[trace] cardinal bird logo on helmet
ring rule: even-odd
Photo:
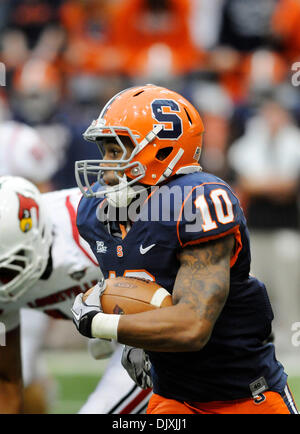
[[[34,209],[36,213],[36,217],[38,221],[39,217],[39,207],[35,200],[29,197],[24,196],[19,193],[17,193],[17,195],[19,199],[19,211],[18,215],[20,222],[20,227],[21,231],[25,233],[31,230],[33,225],[33,217],[32,210]]]

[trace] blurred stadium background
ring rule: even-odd
[[[22,122],[37,130],[47,147],[52,166],[47,178],[33,179],[43,191],[75,187],[74,161],[86,158],[98,158],[97,149],[83,141],[82,133],[93,119],[97,117],[104,102],[121,89],[141,83],[161,84],[181,93],[199,109],[205,124],[204,146],[201,161],[204,170],[216,174],[231,184],[238,194],[244,208],[252,238],[253,272],[267,284],[275,314],[274,329],[275,342],[278,346],[278,355],[291,377],[290,384],[300,407],[300,276],[299,201],[300,155],[300,35],[300,0],[26,0],[0,1],[0,60],[5,67],[5,81],[0,88],[0,128],[12,120]],[[50,320],[40,356],[53,382],[50,388],[53,392],[51,412],[76,413],[97,383],[105,367],[105,361],[95,362],[87,353],[86,342],[74,333],[73,326],[62,321]],[[30,177],[25,161],[11,161],[10,173]],[[11,151],[15,146],[16,136],[12,133],[6,140]],[[0,175],[6,163],[0,146]],[[35,159],[43,158],[37,148]]]

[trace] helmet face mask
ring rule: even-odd
[[[119,181],[125,173],[129,187],[137,183],[150,186],[158,185],[176,174],[190,173],[201,170],[198,160],[201,152],[203,127],[202,121],[199,114],[193,106],[179,94],[164,88],[152,85],[131,88],[121,92],[112,98],[103,109],[98,119],[93,122],[83,135],[86,140],[98,143],[99,149],[103,151],[98,141],[109,138],[118,144],[124,153],[121,158],[114,160],[103,159],[78,161],[75,165],[75,174],[78,185],[85,197],[96,197],[107,193],[105,188],[98,192],[93,191],[90,180],[89,175],[94,175],[100,183],[103,171],[114,171],[119,177]],[[130,156],[126,158],[126,149],[121,136],[127,136],[133,144],[133,150]],[[115,190],[125,188],[124,182],[123,185],[115,186]]]
[[[85,197],[91,197],[99,195],[92,190],[92,185],[89,179],[88,175],[94,175],[101,186],[105,184],[103,177],[104,172],[113,171],[116,177],[119,181],[119,184],[109,189],[109,191],[116,191],[121,190],[136,183],[144,177],[145,171],[143,165],[138,161],[132,161],[138,150],[138,144],[131,131],[127,128],[122,129],[118,128],[119,134],[116,132],[114,127],[94,127],[94,122],[86,131],[83,136],[87,140],[96,142],[102,159],[96,160],[88,160],[76,161],[75,166],[75,176],[78,185]],[[121,158],[117,160],[111,159],[104,159],[105,151],[103,141],[115,143],[119,146],[122,152]],[[123,179],[124,182],[124,175],[128,170],[133,171],[136,175],[135,179],[128,181],[127,185],[119,185]],[[122,138],[124,136],[129,139],[133,145],[132,153],[127,157],[128,152]],[[101,190],[100,195],[105,194]]]
[[[24,247],[15,253],[11,253],[8,258],[1,260],[0,265],[0,301],[14,301],[27,291],[40,276],[43,271],[42,262],[36,259],[33,248],[22,246]]]
[[[9,176],[0,177],[0,225],[6,229],[0,233],[0,302],[12,302],[18,299],[33,286],[43,273],[48,263],[50,246],[52,241],[51,226],[48,222],[41,195],[36,187],[30,182],[22,178]]]

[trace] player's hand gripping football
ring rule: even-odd
[[[123,350],[122,357],[121,361],[123,366],[131,378],[137,385],[143,389],[151,388],[153,387],[152,380],[150,374],[151,367],[151,363],[148,356],[143,349],[131,347],[132,346],[125,346]]]
[[[105,280],[103,279],[96,284],[91,292],[83,302],[83,293],[78,294],[75,299],[74,303],[71,310],[73,317],[73,321],[78,331],[83,335],[87,337],[92,338],[91,327],[92,321],[95,315],[103,311],[100,302],[100,298],[105,289]]]

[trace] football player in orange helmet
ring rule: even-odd
[[[201,171],[199,160],[202,143],[203,124],[200,116],[192,104],[176,92],[150,84],[145,86],[133,87],[120,92],[108,101],[97,120],[93,122],[83,135],[85,139],[97,143],[102,154],[104,155],[103,140],[110,140],[117,143],[122,151],[119,159],[84,160],[76,162],[76,178],[79,186],[85,197],[89,197],[97,195],[92,189],[89,181],[88,174],[93,174],[98,176],[99,181],[104,172],[112,170],[116,173],[126,175],[127,187],[139,182],[148,186],[154,186],[168,180],[171,176]],[[133,145],[133,150],[128,157],[128,143]],[[125,190],[124,180],[121,187]],[[105,194],[102,188],[101,194]]]
[[[276,360],[274,345],[268,341],[271,331],[272,311],[264,284],[250,275],[250,247],[246,221],[238,199],[230,187],[220,178],[202,171],[199,164],[203,127],[200,116],[192,105],[177,93],[152,84],[125,90],[111,99],[103,109],[97,121],[93,122],[83,136],[87,139],[96,142],[105,154],[101,160],[78,162],[76,167],[77,181],[84,194],[77,211],[77,226],[81,235],[89,244],[97,259],[105,279],[95,287],[85,302],[79,293],[72,307],[73,320],[80,333],[88,337],[111,339],[146,352],[150,360],[153,390],[146,413],[154,414],[245,413],[296,413],[297,409],[289,391],[283,366]],[[143,277],[156,282],[172,294],[173,306],[140,313],[125,315],[103,313],[99,296],[105,288],[105,280],[114,276]],[[111,205],[130,208],[135,202],[131,189],[138,183],[155,188],[140,207],[138,220],[123,222],[117,213],[115,222],[108,216],[106,222],[99,219],[98,211],[106,201]],[[124,353],[123,363],[129,374],[139,385],[143,386],[143,377],[149,371],[142,365],[148,358],[136,356],[130,349]],[[173,202],[169,200],[174,186],[181,192]],[[88,178],[90,174],[96,175],[99,181],[91,185]],[[157,210],[156,218],[152,219],[152,210]],[[163,213],[169,207],[170,213]]]

